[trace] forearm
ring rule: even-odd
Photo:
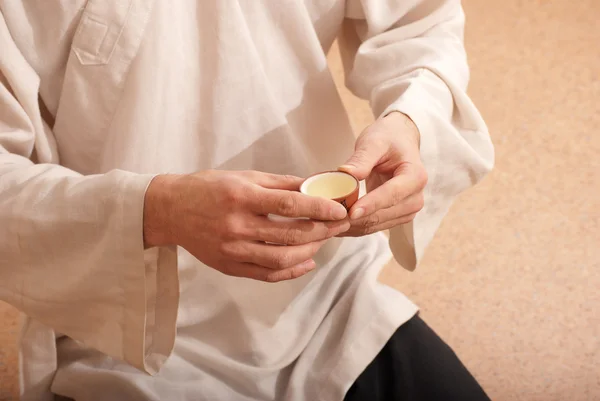
[[[393,112],[399,112],[409,117],[417,127],[420,135],[420,156],[430,178],[424,191],[425,205],[412,222],[392,230],[391,245],[397,260],[407,268],[414,269],[444,216],[457,195],[483,178],[493,166],[494,154],[486,124],[466,93],[469,73],[463,41],[464,15],[459,1],[452,0],[436,1],[379,2],[372,0],[348,0],[347,18],[340,42],[340,48],[345,60],[347,85],[358,96],[368,99],[375,115],[381,117]]]
[[[84,177],[58,165],[5,165],[0,174],[0,299],[10,303],[32,318],[74,339],[149,372],[155,372],[171,350],[178,300],[176,258],[174,254],[148,262],[143,245],[143,213],[145,190],[153,176],[115,170],[108,173]],[[146,333],[146,316],[160,306],[164,312],[159,323],[162,329]],[[147,335],[152,337],[161,336],[160,344],[167,344],[166,348],[156,348],[148,355],[144,343]]]
[[[143,231],[144,249],[161,246],[175,245],[177,242],[175,230],[175,218],[174,214],[177,206],[176,183],[182,179],[182,176],[171,174],[163,174],[155,176],[150,182],[144,196],[143,219]]]
[[[5,166],[0,171],[0,251],[2,263],[0,286],[4,299],[18,307],[24,312],[43,321],[48,316],[59,316],[57,309],[72,302],[73,297],[96,298],[98,305],[108,302],[112,289],[98,287],[98,278],[110,280],[116,269],[132,269],[143,265],[142,220],[144,192],[151,177],[116,171],[101,175],[84,177],[58,165],[45,164],[26,166]],[[68,314],[63,322],[60,318],[52,323],[58,331],[69,332],[68,327],[56,327],[62,325],[69,326]],[[33,300],[43,300],[48,302],[46,308]],[[117,287],[119,283],[113,283],[109,287]]]

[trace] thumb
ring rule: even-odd
[[[357,142],[354,154],[337,170],[346,172],[351,174],[359,180],[363,180],[367,178],[373,169],[386,152],[386,148],[383,143],[376,141],[363,141],[365,140]]]

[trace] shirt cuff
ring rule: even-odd
[[[420,155],[428,175],[428,183],[424,189],[425,205],[412,222],[391,229],[389,242],[394,258],[401,266],[410,271],[416,268],[448,209],[450,205],[442,193],[433,196],[432,188],[437,185],[438,147],[437,136],[440,130],[447,129],[439,124],[440,119],[449,121],[452,113],[452,94],[446,85],[438,76],[426,69],[420,69],[411,74],[410,78],[402,83],[405,89],[401,96],[384,110],[378,118],[382,118],[393,112],[400,112],[408,116],[418,128],[420,135]]]
[[[179,302],[179,288],[177,264],[177,247],[157,247],[144,250],[143,237],[143,210],[145,193],[154,176],[145,176],[149,179],[145,183],[132,181],[131,186],[144,185],[142,196],[125,197],[123,211],[135,218],[124,218],[124,232],[135,233],[135,242],[124,248],[129,254],[124,259],[143,261],[144,266],[140,269],[127,269],[123,277],[122,283],[125,300],[122,319],[123,327],[123,360],[149,374],[156,374],[171,353],[175,343],[177,310]],[[140,188],[131,188],[137,192]]]

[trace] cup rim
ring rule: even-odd
[[[358,190],[360,184],[357,178],[353,175],[347,172],[338,170],[327,170],[329,171],[324,171],[313,174],[305,178],[305,179],[302,183],[299,188],[300,192],[306,195],[311,196],[305,192],[306,186],[320,176],[330,174],[336,174],[345,175],[350,177],[354,180],[355,184],[354,188],[352,190],[345,194],[335,198],[329,198],[333,201],[343,199],[349,196]]]

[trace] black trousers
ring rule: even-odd
[[[344,401],[490,401],[489,397],[461,362],[451,348],[439,338],[436,334],[419,316],[415,316],[398,329],[381,351],[350,388],[345,397]]]

